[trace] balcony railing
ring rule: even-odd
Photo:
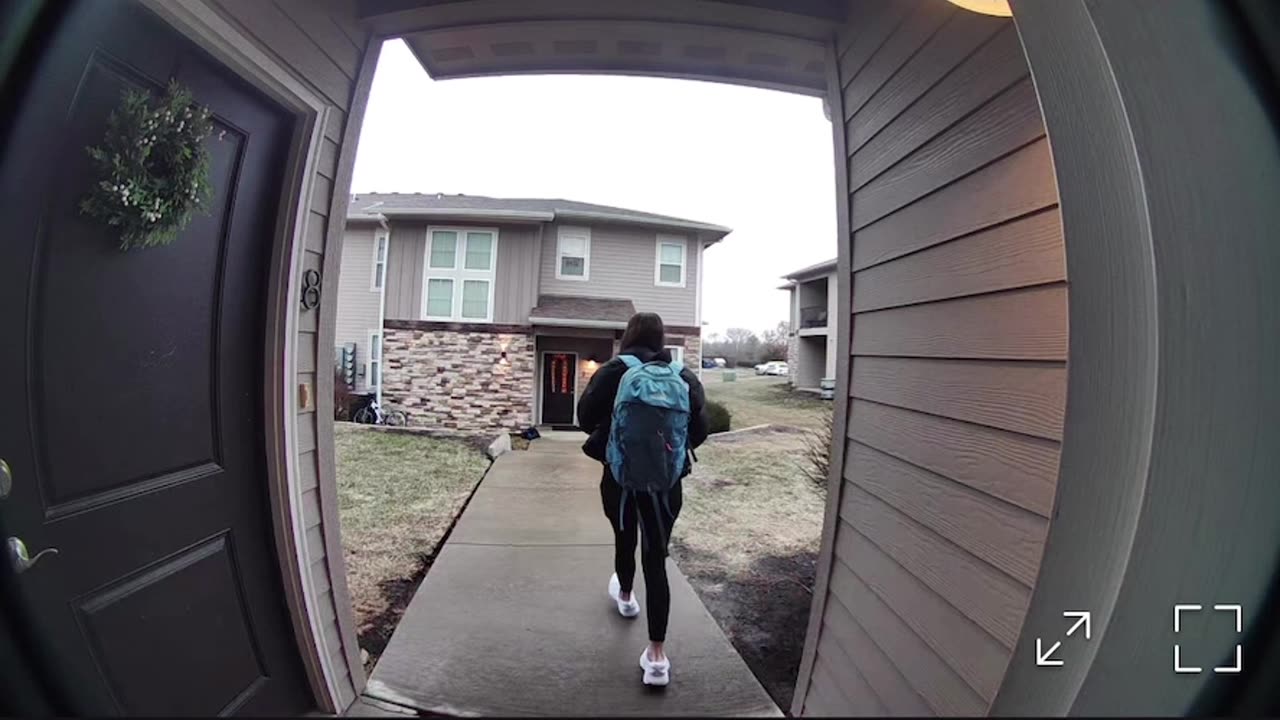
[[[800,328],[802,329],[826,327],[828,320],[828,312],[827,308],[824,304],[823,306],[816,306],[804,307],[800,309]]]

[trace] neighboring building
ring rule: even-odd
[[[460,433],[575,423],[576,399],[598,365],[613,356],[628,318],[636,311],[655,311],[664,317],[671,353],[696,369],[701,357],[701,272],[703,251],[729,233],[731,229],[712,224],[599,205],[552,199],[501,199],[457,194],[354,194],[349,207],[341,273],[335,343],[338,349],[355,344],[356,390],[379,393],[383,404],[405,410],[412,425]]]
[[[818,391],[823,380],[833,380],[836,372],[836,328],[833,320],[837,317],[836,299],[836,259],[806,267],[784,276],[788,282],[779,288],[790,292],[790,331],[787,356],[790,381],[794,388]]]

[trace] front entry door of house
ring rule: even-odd
[[[543,357],[542,388],[542,423],[550,425],[570,425],[574,424],[576,377],[576,355],[569,353],[546,353]]]
[[[37,640],[29,658],[70,695],[76,712],[150,715],[295,714],[314,706],[283,595],[271,524],[264,432],[265,298],[276,218],[294,118],[134,1],[74,2],[45,49],[20,105],[0,168],[0,205],[6,230],[0,248],[0,395],[0,457],[6,461],[12,488],[0,502],[10,564],[19,541],[37,561],[10,579],[26,610],[23,625]],[[169,246],[120,251],[111,228],[80,213],[79,202],[95,178],[85,148],[103,142],[107,118],[127,87],[161,91],[173,77],[213,112],[215,127],[208,141],[213,200]]]

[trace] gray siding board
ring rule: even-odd
[[[622,225],[591,225],[583,223],[562,223],[574,227],[591,227],[591,240],[589,281],[558,280],[555,276],[558,224],[548,224],[543,236],[539,281],[541,294],[621,298],[631,299],[638,311],[657,312],[668,325],[696,326],[697,270],[698,255],[696,239],[690,235]],[[684,288],[662,287],[654,284],[656,241],[658,234],[684,237],[686,241],[686,282]]]
[[[924,712],[971,715],[984,713],[999,691],[1038,576],[1056,488],[1066,391],[1068,285],[1053,169],[1037,100],[1012,22],[970,15],[945,4],[920,1],[872,18],[852,18],[847,32],[855,36],[841,62],[841,83],[837,155],[849,163],[840,179],[848,221],[839,255],[852,276],[852,305],[839,352],[850,359],[848,395],[832,460],[844,481],[828,492],[839,518],[825,533],[815,600],[821,634],[836,632],[849,663],[835,663],[822,636],[807,644],[800,693],[817,692],[819,707],[842,701],[850,712],[876,696],[890,712],[922,712],[912,693],[927,702]],[[877,657],[892,664],[895,674],[876,667]]]
[[[832,592],[850,609],[859,623],[879,646],[893,648],[890,656],[904,671],[904,675],[913,688],[923,697],[935,714],[974,716],[985,714],[988,704],[914,631],[843,562],[838,560],[832,570],[831,581]]]
[[[860,121],[846,126],[847,150],[853,158],[848,167],[851,187],[858,187],[958,120],[966,115],[1027,74],[1017,33],[1013,27],[1005,23],[1005,28],[958,66],[949,70],[942,80],[912,102],[885,127],[870,106],[860,115]],[[862,123],[864,113],[871,113],[872,123]]]
[[[530,309],[537,303],[539,257],[537,240],[538,228],[532,225],[507,225],[480,222],[474,223],[445,222],[429,223],[419,222],[391,222],[392,250],[385,314],[388,320],[420,320],[424,255],[428,228],[437,225],[498,228],[498,246],[495,264],[494,322],[504,324],[527,324]]]
[[[899,458],[910,458],[914,464],[1048,518],[1052,508],[1061,450],[1059,443],[906,409],[855,399],[851,404],[848,438]]]
[[[842,702],[842,709],[856,716],[882,717],[889,714],[873,689],[859,671],[856,665],[834,639],[834,635],[819,639],[813,673],[819,680],[818,686],[827,685],[835,687]],[[844,678],[842,682],[836,678]]]
[[[536,226],[523,225],[519,226],[500,226],[496,270],[494,322],[510,324],[527,324],[530,310],[537,304],[540,249],[537,240],[538,230]]]
[[[392,223],[390,228],[391,244],[385,312],[386,319],[405,320],[420,320],[422,265],[424,256],[426,225]]]
[[[851,440],[851,445],[847,451],[848,464],[856,470],[848,480],[1028,586],[1034,584],[1047,526],[1045,518],[897,458]]]
[[[923,583],[858,532],[844,532],[839,539],[841,556],[848,566],[856,568],[856,575],[877,597],[895,608],[902,606],[920,606],[924,612],[901,614],[902,619],[958,674],[985,700],[992,701],[998,689],[1010,654],[1007,649],[971,620],[963,615],[943,597]]]
[[[848,137],[847,153],[854,153],[865,140],[881,130],[930,88],[1001,29],[1007,27],[1007,23],[1000,19],[969,12],[959,12],[952,17],[940,32],[938,41],[928,44],[918,53],[872,96],[858,113],[860,122],[850,128],[850,132],[858,132],[857,137]]]
[[[350,107],[350,97],[354,82],[336,63],[325,54],[317,42],[304,31],[274,3],[257,0],[211,0],[219,5],[224,13],[242,25],[246,31],[255,37],[267,51],[275,55],[287,65],[297,69],[301,78],[322,94],[329,101],[344,111]],[[281,0],[296,6],[299,13],[315,13],[316,8],[307,8],[302,0]]]
[[[841,533],[856,530],[928,586],[1008,648],[1012,648],[1017,640],[1022,616],[1029,602],[1031,589],[934,532],[922,524],[854,484],[847,482],[840,517],[848,525],[840,528]],[[903,668],[903,674],[909,674],[910,668]],[[891,646],[884,651],[892,654]]]
[[[955,7],[947,3],[917,3],[903,23],[884,42],[864,67],[852,79],[844,91],[844,113],[846,118],[856,113],[877,90],[958,11]]]
[[[823,620],[819,647],[826,641],[834,639],[836,645],[850,661],[848,665],[840,665],[840,678],[844,677],[846,667],[857,673],[867,682],[870,691],[890,715],[925,716],[933,714],[929,706],[885,653],[870,637],[839,598],[832,596],[827,606],[828,610]],[[821,683],[825,679],[818,679],[815,683]]]
[[[347,343],[355,343],[357,368],[356,390],[363,393],[367,388],[367,379],[362,373],[363,364],[367,361],[369,348],[369,331],[379,329],[380,293],[371,290],[375,229],[374,225],[348,226],[345,234],[342,250],[341,266],[337,290],[339,294],[335,327],[334,346],[341,346]]]

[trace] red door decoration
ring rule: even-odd
[[[568,355],[560,354],[552,355],[551,381],[552,379],[552,392],[564,394],[571,392],[570,377],[571,367],[571,363]]]

